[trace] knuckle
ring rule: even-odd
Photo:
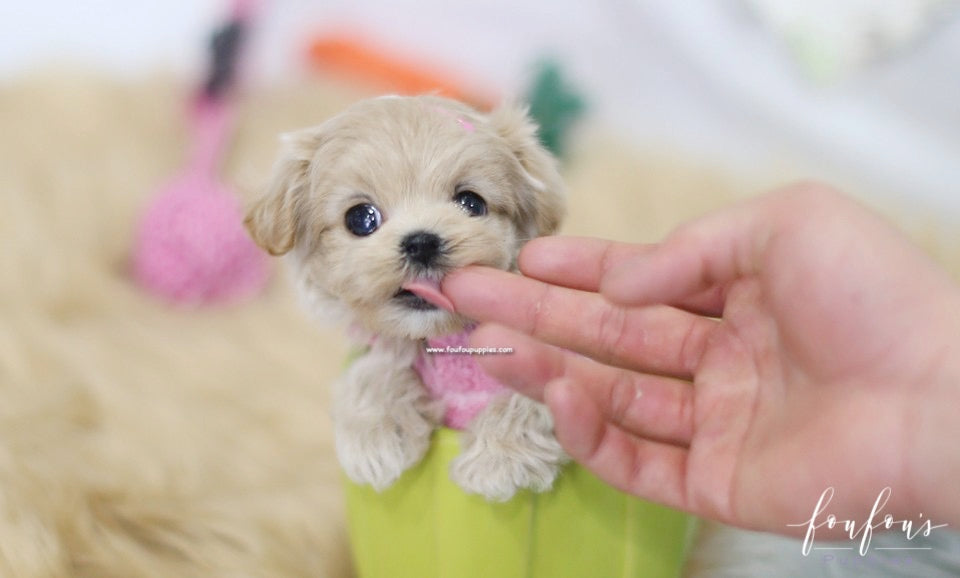
[[[614,359],[623,357],[624,341],[627,327],[625,309],[605,304],[599,315],[599,321],[597,325],[597,334],[595,339],[601,353],[608,358]]]
[[[554,298],[553,289],[551,285],[545,283],[541,286],[539,294],[534,300],[527,329],[527,334],[538,337],[543,337],[547,329],[552,313],[552,308],[551,303]]]
[[[629,413],[637,398],[637,393],[638,389],[632,379],[625,373],[619,373],[611,383],[607,393],[607,398],[605,401],[607,417],[612,423],[620,425],[625,424],[629,418]]]
[[[683,336],[678,354],[678,364],[685,374],[695,375],[703,356],[712,327],[698,322],[691,322]]]
[[[606,276],[614,267],[614,255],[613,255],[616,245],[611,242],[605,245],[599,259],[600,275],[601,278]]]
[[[678,401],[676,405],[677,409],[676,423],[678,428],[677,438],[681,440],[689,440],[692,434],[694,417],[694,396],[688,391],[680,392]]]

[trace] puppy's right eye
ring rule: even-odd
[[[345,227],[352,233],[357,236],[366,236],[371,234],[377,230],[381,225],[382,219],[380,212],[374,205],[367,203],[363,203],[354,206],[348,209],[345,214]]]

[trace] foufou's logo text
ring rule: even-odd
[[[892,515],[881,513],[891,494],[891,487],[886,487],[880,492],[867,519],[861,522],[854,520],[839,520],[835,515],[827,513],[827,508],[834,495],[835,491],[833,487],[829,487],[821,495],[809,520],[796,524],[788,524],[789,527],[806,527],[806,532],[802,547],[802,554],[807,557],[813,549],[818,549],[815,545],[816,530],[826,527],[828,529],[841,528],[851,541],[859,540],[858,554],[863,557],[869,552],[874,530],[882,530],[901,531],[907,540],[911,541],[918,536],[929,537],[934,529],[943,528],[948,524],[934,524],[930,518],[924,519],[920,513],[917,520],[897,520]],[[898,550],[925,550],[930,548],[922,547],[905,547]],[[829,548],[854,550],[852,546],[848,548]]]

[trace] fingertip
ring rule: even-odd
[[[558,366],[561,362],[562,353],[528,336],[501,325],[486,323],[477,327],[469,337],[470,347],[483,348],[492,354],[479,356],[477,362],[484,371],[506,385],[526,396],[542,402],[544,385],[558,372]]]
[[[477,326],[471,333],[468,340],[471,347],[503,347],[511,335],[511,331],[503,326],[495,323],[484,323]]]
[[[547,237],[536,237],[526,242],[521,249],[520,254],[530,253],[534,254],[541,250],[545,247],[549,247],[551,243],[555,242],[557,237],[545,236]]]
[[[440,287],[442,292],[450,296],[458,294],[463,289],[471,285],[471,281],[476,279],[480,274],[481,267],[467,266],[452,271],[445,275],[441,281]]]
[[[552,410],[561,410],[565,411],[570,404],[570,399],[575,396],[573,389],[571,380],[567,378],[557,378],[547,383],[544,389],[544,397],[545,401]]]
[[[476,327],[471,333],[468,339],[468,343],[470,347],[487,351],[496,351],[512,349],[516,346],[511,339],[512,333],[508,328],[492,323],[485,323]],[[509,385],[513,385],[511,371],[512,356],[505,354],[478,356],[477,361],[481,368],[488,374]]]
[[[537,272],[551,269],[555,266],[557,253],[555,249],[560,238],[556,237],[538,237],[527,242],[522,248],[518,256],[517,263],[520,270],[526,275],[531,275],[536,276]]]
[[[547,383],[544,390],[544,400],[554,417],[555,433],[559,442],[574,459],[580,461],[588,458],[596,446],[598,437],[603,426],[603,421],[597,408],[584,391],[568,378],[558,378]]]
[[[479,299],[485,296],[490,296],[495,288],[495,283],[491,276],[491,269],[479,266],[469,266],[451,271],[445,275],[440,284],[440,292],[451,301],[455,312],[462,313],[465,303]]]

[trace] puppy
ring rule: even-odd
[[[302,300],[311,312],[345,321],[365,348],[334,387],[333,416],[338,457],[350,480],[384,490],[425,455],[433,431],[450,414],[449,402],[424,383],[424,368],[437,361],[423,352],[429,339],[465,331],[471,321],[436,305],[450,304],[438,289],[444,274],[471,263],[515,271],[518,252],[527,239],[555,232],[564,213],[563,188],[554,158],[538,143],[536,128],[522,108],[508,105],[484,115],[458,102],[430,96],[380,98],[363,101],[317,127],[285,135],[282,150],[266,194],[248,211],[246,224],[254,240],[272,255],[288,255]],[[553,436],[553,421],[545,406],[500,387],[494,389],[464,425],[463,450],[451,467],[451,477],[462,489],[494,501],[507,500],[523,487],[542,492],[550,487],[566,457]]]

